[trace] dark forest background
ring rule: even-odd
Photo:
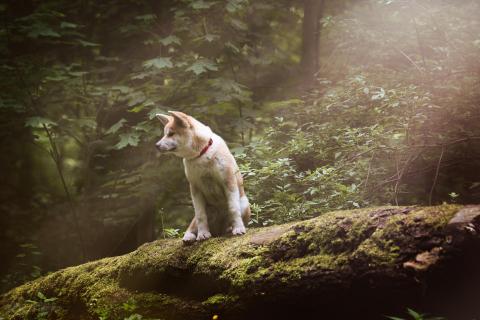
[[[209,125],[228,142],[243,172],[253,212],[250,228],[309,218],[327,211],[388,204],[480,203],[480,3],[476,1],[410,0],[306,1],[282,0],[162,0],[95,1],[87,0],[20,0],[0,2],[0,166],[1,170],[0,205],[0,274],[2,291],[56,269],[103,257],[129,252],[145,242],[162,237],[180,237],[193,213],[180,159],[158,155],[153,144],[162,136],[162,127],[153,115],[171,110],[182,110]]]

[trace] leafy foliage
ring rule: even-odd
[[[179,237],[192,213],[187,184],[179,161],[156,156],[153,144],[163,131],[154,114],[179,109],[197,117],[226,139],[241,165],[253,211],[253,225],[265,225],[312,217],[328,210],[361,207],[377,204],[413,204],[449,202],[470,203],[479,200],[479,81],[479,5],[473,1],[454,4],[442,1],[325,1],[318,37],[318,69],[316,82],[305,88],[301,74],[303,6],[295,1],[198,0],[121,2],[109,1],[82,3],[46,0],[1,4],[0,13],[4,22],[0,28],[0,112],[5,123],[0,129],[5,137],[0,161],[7,177],[0,199],[9,230],[7,243],[10,260],[22,251],[20,244],[35,242],[43,236],[78,249],[95,250],[96,232],[107,234],[112,230],[131,231],[143,221],[144,211],[154,214],[155,228],[165,237]],[[7,269],[5,287],[27,279]],[[97,255],[111,254],[123,239],[118,239]],[[43,234],[38,229],[47,222],[56,223]],[[42,262],[34,262],[39,276]],[[72,264],[79,260],[60,259]],[[45,243],[39,252],[50,249]]]
[[[326,34],[321,43],[327,48],[347,47],[351,49],[324,59],[318,86],[303,97],[303,101],[282,100],[267,104],[272,109],[272,120],[261,135],[239,153],[254,211],[254,223],[263,225],[306,218],[334,209],[345,209],[380,204],[411,204],[451,201],[475,202],[479,200],[471,191],[480,177],[465,175],[462,168],[467,160],[471,166],[479,166],[478,160],[466,156],[467,149],[478,154],[480,132],[478,126],[469,120],[473,115],[478,120],[479,84],[468,62],[479,54],[473,48],[471,34],[463,31],[455,34],[457,40],[466,44],[462,53],[440,41],[418,44],[415,30],[406,31],[399,26],[406,20],[399,19],[397,15],[411,13],[414,8],[391,4],[389,8],[377,6],[375,16],[364,14],[369,8],[356,7],[337,16],[325,30]],[[452,12],[450,5],[434,9],[442,21],[434,26],[444,31],[469,6]],[[419,36],[431,39],[429,23],[431,8],[423,8],[414,18],[424,28]],[[406,43],[402,49],[418,61],[410,61],[397,50],[388,50],[385,43]],[[463,55],[466,59],[452,65],[450,55],[436,55],[441,50],[452,50],[451,55]],[[391,32],[385,35],[382,21],[389,21]],[[479,24],[468,21],[464,27],[474,31]],[[456,70],[463,70],[472,76],[454,76]],[[422,60],[423,51],[426,69],[416,69]],[[350,63],[338,69],[338,63],[348,58]],[[427,45],[431,48],[431,56],[425,55]],[[465,92],[462,88],[476,88]]]
[[[407,307],[407,312],[411,318],[409,319],[416,320],[445,320],[445,318],[441,317],[432,317],[425,314],[418,313],[418,312],[412,309],[408,308]],[[385,317],[392,320],[404,320],[406,319],[398,317],[390,316]]]

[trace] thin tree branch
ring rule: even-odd
[[[367,174],[364,185],[364,192],[366,192],[367,191],[368,183],[371,171],[372,164],[375,154],[375,149],[372,153],[369,163],[368,168]]]
[[[426,66],[426,62],[425,57],[423,45],[420,39],[420,36],[417,23],[415,17],[412,18],[413,21],[416,33],[417,42],[421,53],[423,65],[424,70],[427,70]]]
[[[401,49],[395,48],[395,49],[405,57],[419,72],[423,74],[424,72],[408,55],[404,53]]]
[[[436,169],[434,180],[432,184],[432,185],[429,196],[429,205],[433,204],[432,203],[432,200],[433,194],[437,181],[439,174],[441,164],[445,150],[445,146],[443,146],[441,150],[440,156],[437,164]]]
[[[399,175],[398,176],[394,189],[394,195],[395,203],[398,207],[398,191],[401,181],[404,176],[405,173],[413,162],[420,156],[423,151],[423,150],[418,153],[419,154],[413,155],[412,155],[408,158]]]

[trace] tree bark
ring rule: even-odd
[[[327,213],[311,220],[251,230],[245,236],[212,239],[186,247],[178,239],[157,241],[144,245],[132,253],[61,270],[21,286],[0,297],[0,312],[6,319],[31,319],[46,311],[49,319],[96,319],[100,316],[110,319],[121,319],[133,314],[139,314],[146,318],[175,319],[211,319],[215,314],[220,319],[320,319],[385,319],[384,315],[402,315],[406,307],[455,319],[472,319],[480,316],[480,308],[477,302],[480,285],[480,206],[443,205],[434,207],[382,207]],[[39,291],[47,298],[58,298],[52,302],[38,296]]]
[[[325,0],[304,0],[304,14],[302,30],[302,55],[301,64],[305,85],[309,86],[314,82],[315,74],[318,70],[319,48],[320,20],[322,16],[323,2]]]

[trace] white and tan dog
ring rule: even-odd
[[[183,238],[184,243],[208,239],[213,235],[220,235],[230,231],[233,235],[240,235],[246,232],[245,225],[250,217],[250,206],[244,191],[242,176],[234,158],[223,139],[217,135],[207,126],[190,116],[178,111],[169,111],[170,115],[157,114],[157,118],[164,124],[164,137],[156,143],[156,148],[162,152],[170,152],[183,159],[186,176],[189,182],[195,215]]]

